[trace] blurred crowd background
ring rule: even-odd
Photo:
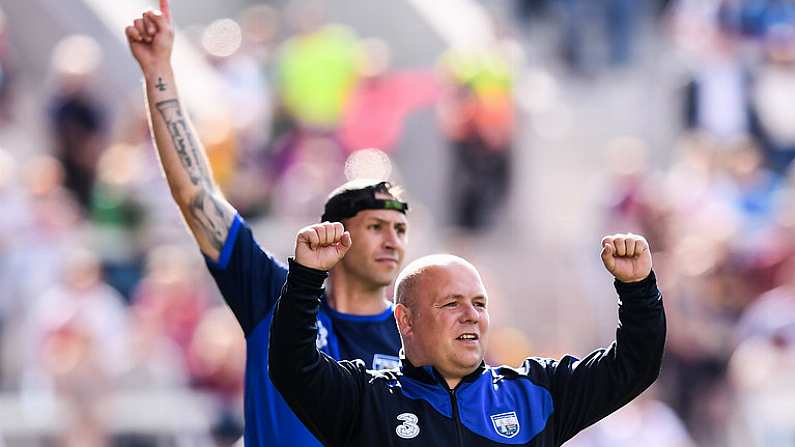
[[[637,232],[649,238],[670,324],[661,379],[639,399],[569,442],[573,446],[795,446],[795,149],[795,0],[544,0],[246,1],[172,0],[180,35],[173,60],[182,92],[225,195],[253,227],[261,244],[286,260],[297,229],[318,219],[327,192],[348,178],[388,178],[404,186],[410,203],[409,258],[445,250],[468,257],[480,268],[490,294],[492,318],[491,363],[518,364],[526,355],[584,354],[613,340],[616,318],[616,295],[599,259],[599,237],[610,232]],[[148,131],[140,74],[124,42],[123,28],[151,3],[141,0],[2,0],[0,20],[0,446],[236,446],[242,432],[243,334],[226,309],[168,193]]]

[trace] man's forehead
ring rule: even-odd
[[[432,302],[438,300],[456,296],[466,298],[481,295],[485,296],[485,290],[476,271],[463,264],[454,263],[452,264],[430,266],[421,272],[422,278],[422,286],[430,292],[428,295]]]
[[[360,211],[351,219],[358,219],[364,221],[370,221],[370,220],[386,222],[392,224],[400,224],[407,225],[408,223],[406,215],[396,210],[384,209],[369,209]]]

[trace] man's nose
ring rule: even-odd
[[[383,244],[384,248],[388,249],[393,250],[402,244],[402,242],[395,228],[390,228],[386,230],[384,239]]]
[[[467,323],[476,323],[479,321],[480,315],[478,311],[473,304],[464,304],[462,308],[461,321]]]

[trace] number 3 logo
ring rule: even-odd
[[[402,421],[402,424],[396,427],[396,434],[400,437],[404,439],[410,439],[414,438],[419,434],[420,430],[419,426],[417,424],[418,420],[417,416],[411,413],[404,413],[397,416],[397,420]]]

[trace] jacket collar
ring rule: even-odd
[[[401,363],[400,370],[403,375],[427,384],[436,384],[441,385],[448,389],[447,383],[442,376],[436,369],[429,365],[419,366],[415,366],[406,358],[401,349],[400,358]],[[485,362],[481,361],[480,365],[474,371],[463,378],[457,387],[464,383],[473,382],[479,378],[486,368]]]

